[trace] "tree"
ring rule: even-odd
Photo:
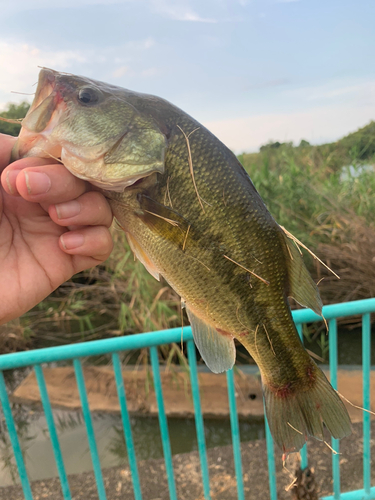
[[[10,119],[15,119],[24,118],[30,106],[30,104],[26,102],[23,102],[19,104],[9,103],[7,106],[7,110],[0,112],[0,116]],[[18,136],[21,126],[17,124],[0,121],[0,133],[9,134],[9,135]]]

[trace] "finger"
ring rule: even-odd
[[[22,170],[28,168],[44,166],[48,167],[52,162],[54,160],[49,159],[34,157],[26,158],[14,162],[4,169],[1,175],[1,183],[4,189],[8,194],[21,196],[17,189],[17,179]]]
[[[61,203],[75,199],[90,189],[88,183],[74,176],[61,164],[50,164],[50,165],[25,169],[21,171],[16,180],[16,186],[17,190],[22,197],[28,201],[42,203],[52,204]]]
[[[107,201],[103,195],[96,191],[90,191],[73,200],[59,204],[51,205],[48,210],[51,218],[56,224],[63,226],[92,226],[101,225],[106,227],[110,227],[113,217],[111,209]]]
[[[109,230],[103,226],[91,226],[74,231],[69,231],[60,236],[59,244],[61,249],[67,254],[88,257],[96,261],[103,261],[108,258],[113,248],[113,242]]]
[[[0,134],[0,172],[9,164],[11,156],[11,152],[14,144],[15,143],[17,138],[4,134]]]

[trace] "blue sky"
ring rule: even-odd
[[[159,95],[179,106],[212,130],[222,141],[237,152],[257,150],[260,145],[272,140],[299,142],[302,137],[316,144],[334,140],[375,119],[375,66],[373,62],[375,43],[375,2],[371,0],[176,0],[129,0],[120,2],[112,0],[64,0],[62,7],[50,0],[0,1],[1,14],[0,53],[0,108],[10,101],[16,102],[25,98],[10,91],[32,92],[40,65],[102,80],[134,90]]]

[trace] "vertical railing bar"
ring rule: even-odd
[[[371,350],[371,328],[370,313],[367,313],[362,316],[362,360],[363,382],[363,409],[370,410],[370,390]],[[370,415],[367,411],[363,411],[363,481],[366,499],[370,499],[371,481],[371,445],[370,440],[371,426]]]
[[[25,500],[33,500],[33,496],[22,453],[12,413],[4,379],[3,372],[0,370],[0,398],[7,427],[14,454],[23,491]]]
[[[265,430],[266,436],[266,444],[267,450],[268,468],[269,482],[270,496],[270,500],[277,500],[277,493],[276,472],[275,463],[274,448],[274,444],[273,440],[266,415],[265,408],[264,409]]]
[[[227,379],[228,397],[230,414],[231,428],[235,470],[237,482],[238,500],[245,500],[243,478],[240,437],[236,399],[235,383],[233,369],[226,371]]]
[[[60,445],[54,420],[51,406],[48,394],[45,380],[42,367],[39,365],[34,365],[34,369],[41,397],[43,407],[49,432],[54,455],[59,476],[64,500],[71,500],[71,494]]]
[[[207,500],[211,498],[210,494],[209,471],[207,458],[206,447],[203,418],[200,398],[198,377],[197,372],[196,354],[194,341],[187,341],[188,362],[189,360],[191,385],[195,414],[195,421],[197,438],[201,467],[203,485],[204,497]]]
[[[100,463],[97,447],[89,405],[82,367],[80,359],[76,358],[73,362],[76,378],[78,388],[82,406],[82,410],[86,427],[88,440],[94,472],[97,488],[99,500],[106,500],[106,496],[103,478]]]
[[[332,387],[337,390],[337,372],[338,366],[337,343],[337,320],[332,318],[329,322],[329,357],[330,379]],[[335,500],[340,500],[340,472],[339,439],[332,438],[331,442],[334,452],[332,455],[333,489]]]
[[[118,353],[112,353],[112,360],[118,396],[121,411],[123,428],[129,462],[132,478],[135,500],[142,500],[142,496],[135,451],[130,419],[126,399],[126,395],[122,372],[120,359]]]
[[[158,354],[157,347],[151,345],[150,350],[150,355],[154,381],[155,391],[158,408],[159,423],[162,441],[168,483],[170,498],[170,500],[177,500],[177,496],[174,475],[172,458],[168,428],[164,404],[161,380],[159,368]]]
[[[302,470],[306,469],[308,466],[308,459],[307,446],[307,442],[300,451],[300,457],[301,463],[300,465]],[[299,335],[302,342],[303,344],[303,325],[299,322],[296,326]]]

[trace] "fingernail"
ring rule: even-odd
[[[81,212],[81,205],[78,201],[74,200],[71,200],[73,201],[57,204],[55,206],[58,218],[60,219],[64,219],[73,217],[77,215]]]
[[[65,250],[69,250],[77,248],[83,245],[84,241],[84,238],[82,234],[78,233],[64,233],[60,238],[62,245]]]
[[[16,190],[12,187],[15,186],[16,180],[16,179],[21,170],[9,170],[6,175],[6,181],[8,189],[11,194],[15,194],[16,192]]]
[[[51,186],[51,181],[49,177],[45,173],[33,172],[25,172],[25,178],[27,189],[29,194],[34,195],[44,194],[48,192]]]

